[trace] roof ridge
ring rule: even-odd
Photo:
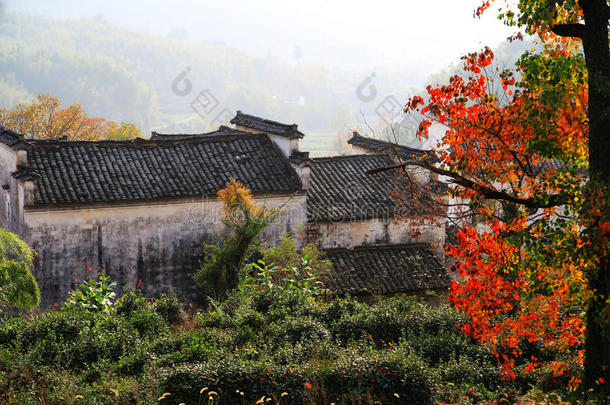
[[[0,123],[0,142],[1,142],[10,147],[13,148],[18,145],[26,143],[27,141],[26,137],[22,134],[17,132],[6,126]]]
[[[290,124],[288,124],[273,120],[266,118],[261,117],[250,114],[244,113],[240,110],[239,110],[235,113],[238,115],[244,116],[249,118],[253,118],[261,121],[266,123],[278,125],[288,128],[292,128],[296,129],[297,125],[296,123]]]
[[[275,135],[287,137],[291,139],[299,138],[303,138],[305,134],[298,130],[298,126],[296,123],[288,124],[273,120],[249,114],[244,113],[240,110],[238,110],[235,115],[230,121],[231,124],[261,131],[267,133]]]
[[[262,133],[255,133],[235,130],[238,133],[221,133],[215,134],[214,132],[182,136],[176,135],[177,139],[162,139],[140,138],[125,140],[106,140],[108,139],[90,141],[86,140],[70,140],[48,139],[32,139],[28,140],[34,147],[47,146],[64,146],[81,145],[104,146],[147,146],[188,143],[203,142],[209,142],[249,138],[268,138]]]
[[[374,154],[357,154],[349,155],[331,156],[315,157],[310,159],[316,162],[322,161],[341,160],[354,160],[362,158],[370,158],[383,157],[387,157],[387,154],[381,153]]]
[[[250,132],[243,131],[224,125],[220,125],[218,129],[213,131],[208,132],[196,133],[163,133],[151,130],[151,137],[145,139],[151,139],[157,136],[161,136],[162,137],[167,136],[171,137],[176,136],[213,136],[213,134],[225,132],[234,132],[246,134],[252,133]]]
[[[431,248],[430,243],[419,242],[414,243],[410,243],[388,244],[382,244],[362,245],[351,247],[350,248],[344,247],[340,247],[328,248],[322,250],[326,252],[343,251],[368,250],[380,250],[390,248],[406,248],[410,249],[421,248]]]
[[[351,144],[354,138],[360,138],[366,141],[372,142],[376,142],[384,144],[390,146],[392,146],[408,150],[413,152],[430,153],[434,152],[430,149],[421,149],[399,144],[388,140],[379,139],[375,138],[368,137],[360,134],[356,131],[354,131],[351,138],[346,142]]]

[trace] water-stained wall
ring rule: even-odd
[[[43,309],[62,302],[66,293],[80,284],[85,278],[99,270],[104,269],[117,283],[120,292],[140,286],[145,295],[152,296],[164,292],[174,291],[187,301],[202,303],[205,298],[205,289],[192,280],[191,275],[199,266],[202,259],[202,243],[218,240],[221,235],[221,207],[215,199],[182,199],[170,201],[157,201],[146,204],[128,204],[44,209],[39,208],[26,210],[25,217],[26,228],[25,238],[38,253],[34,273],[41,289]],[[282,233],[295,230],[298,225],[304,222],[305,196],[300,194],[292,196],[257,196],[256,201],[269,207],[282,207],[282,214],[265,232],[262,239],[273,242],[278,241]]]
[[[23,237],[24,183],[15,179],[12,175],[17,169],[17,153],[2,143],[0,143],[0,227],[5,230],[16,233]]]
[[[420,243],[429,243],[443,264],[444,262],[445,225],[443,217],[435,217],[427,216],[423,217],[406,218],[402,217],[393,218],[329,222],[319,222],[307,225],[307,240],[323,248],[352,247],[366,245]]]

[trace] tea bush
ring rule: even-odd
[[[154,301],[154,306],[155,312],[163,318],[168,324],[172,325],[176,325],[186,320],[187,316],[184,310],[182,305],[177,297],[173,295],[169,296],[164,294]]]
[[[164,395],[161,404],[205,404],[211,394],[216,403],[255,403],[265,395],[264,403],[418,403],[451,402],[466,403],[515,397],[529,389],[528,384],[543,380],[542,390],[565,390],[567,382],[553,378],[550,370],[539,370],[540,375],[519,374],[517,381],[510,384],[502,380],[495,358],[487,348],[471,341],[460,332],[459,327],[464,321],[462,315],[445,305],[430,307],[408,296],[382,300],[372,307],[349,297],[327,303],[291,288],[237,289],[221,302],[210,301],[207,311],[188,315],[176,297],[164,296],[149,301],[136,292],[128,292],[106,310],[92,311],[79,307],[66,307],[30,317],[18,317],[5,321],[0,328],[0,403],[60,403],[156,403]]]

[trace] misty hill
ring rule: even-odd
[[[334,131],[338,121],[353,119],[346,111],[359,111],[354,90],[363,76],[352,73],[352,79],[342,71],[340,78],[333,80],[333,73],[319,66],[304,65],[293,67],[284,66],[269,58],[256,58],[222,44],[196,43],[173,37],[134,32],[100,20],[84,19],[59,20],[50,18],[8,13],[0,21],[0,106],[13,107],[16,103],[28,101],[38,92],[51,93],[66,103],[80,103],[87,109],[89,115],[136,123],[146,133],[151,129],[166,131],[201,130],[225,108],[232,112],[239,109],[288,122],[297,122],[310,131]],[[204,90],[218,102],[217,109],[201,117],[191,107],[191,102]],[[181,96],[171,89],[173,80],[186,69],[190,69],[186,77],[191,83],[191,91]],[[179,82],[177,88],[184,91],[185,82]],[[397,79],[392,77],[392,86],[397,87]]]
[[[349,127],[359,125],[363,116],[379,130],[378,135],[383,136],[384,124],[375,113],[375,108],[383,98],[392,95],[399,105],[415,92],[422,91],[424,83],[414,83],[408,71],[393,71],[388,67],[348,71],[329,70],[321,66],[302,64],[287,66],[278,62],[272,57],[254,57],[224,44],[191,42],[178,35],[159,35],[134,31],[106,22],[102,17],[94,19],[59,19],[14,13],[0,14],[0,107],[11,108],[20,102],[29,102],[38,93],[50,93],[60,98],[65,104],[78,103],[84,106],[89,116],[136,123],[145,136],[152,129],[162,132],[200,132],[229,119],[237,109],[284,122],[297,123],[309,134],[305,145],[317,155],[341,149],[336,134],[341,131],[345,139]],[[378,98],[370,102],[356,98],[356,89],[364,80],[373,76]],[[503,44],[497,52],[510,65],[529,43],[521,43],[509,47]],[[443,82],[450,75],[447,70],[429,77]],[[190,84],[190,92],[185,81],[176,79],[182,72]],[[216,107],[205,109],[204,103],[211,100]]]

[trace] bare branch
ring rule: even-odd
[[[374,136],[375,138],[375,131],[369,124],[364,113],[361,111],[360,110],[361,121],[367,128],[370,132],[373,138]]]
[[[544,200],[533,198],[524,198],[518,197],[503,191],[499,191],[490,187],[478,183],[452,171],[437,167],[425,161],[415,160],[409,160],[399,164],[373,169],[366,172],[366,174],[372,174],[404,167],[409,166],[418,166],[440,175],[450,177],[454,183],[476,192],[485,199],[500,200],[522,205],[529,208],[548,208],[566,204],[572,197],[568,194],[564,193],[548,195]]]

